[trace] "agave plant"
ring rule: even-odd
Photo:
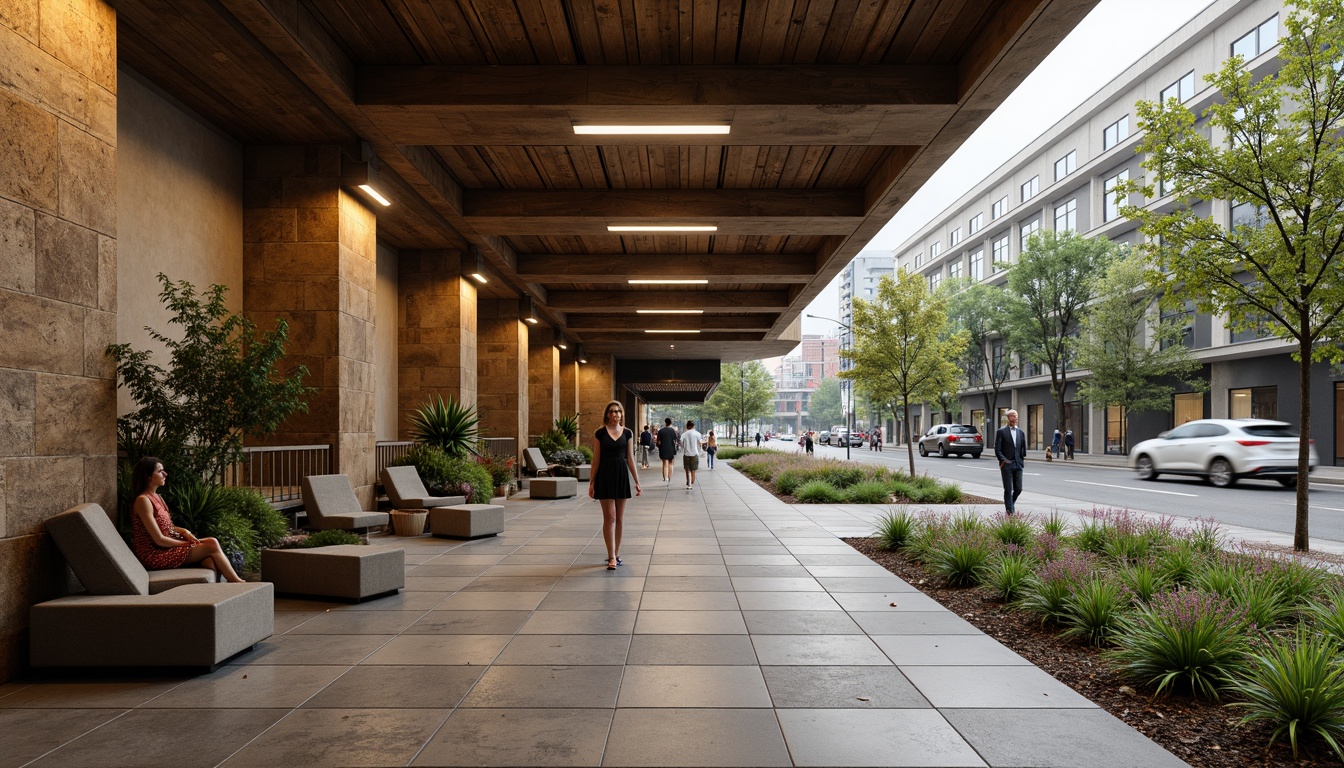
[[[569,415],[557,418],[554,423],[555,429],[563,434],[569,441],[573,442],[577,436],[579,431],[579,413]]]
[[[441,395],[434,399],[423,403],[410,418],[412,436],[416,441],[436,447],[453,456],[464,456],[470,453],[477,442],[480,422],[473,406],[463,406],[451,397],[445,401]]]

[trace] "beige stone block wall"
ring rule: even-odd
[[[67,571],[43,531],[43,521],[75,504],[90,501],[115,511],[115,387],[113,366],[103,350],[116,340],[117,282],[117,165],[115,12],[101,0],[75,3],[30,3],[4,3],[0,28],[0,168],[0,390],[0,683],[25,669],[28,611],[32,604],[58,595],[67,587]]]
[[[478,381],[481,385],[477,395],[477,411],[484,437],[513,437],[517,446],[526,447],[530,412],[528,393],[529,367],[529,325],[520,319],[519,305],[517,300],[481,300],[478,305]]]
[[[579,412],[579,368],[581,367],[576,358],[574,345],[570,344],[570,349],[561,351],[560,355],[559,388],[559,396],[558,415],[564,415],[573,414]]]
[[[580,439],[587,440],[602,424],[602,418],[607,404],[614,399],[614,354],[588,354],[588,363],[578,365],[578,387],[580,423]],[[628,417],[626,423],[629,427]]]
[[[400,439],[410,439],[408,416],[434,395],[453,398],[465,405],[477,405],[477,294],[475,283],[461,276],[460,252],[455,251],[401,251],[398,263],[399,287],[397,353],[398,419]]]
[[[375,422],[374,330],[377,274],[376,217],[370,209],[340,186],[340,150],[337,146],[250,146],[244,154],[244,310],[260,328],[271,329],[282,316],[289,323],[288,367],[305,366],[310,376],[304,382],[316,389],[308,401],[309,411],[291,416],[276,434],[259,442],[274,445],[332,445],[333,471],[349,476],[361,501],[370,508],[373,502]]]
[[[394,249],[380,244],[377,257],[377,281],[375,295],[374,389],[375,393],[375,439],[382,441],[398,441],[398,363],[397,350],[398,328],[397,312],[398,304],[398,254]]]
[[[560,416],[560,351],[556,345],[556,332],[548,326],[537,325],[530,328],[528,340],[528,384],[527,388],[528,416],[527,435],[539,435],[552,428],[556,419]]]

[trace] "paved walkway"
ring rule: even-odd
[[[403,594],[359,605],[283,599],[277,602],[276,635],[213,674],[189,679],[65,679],[0,685],[0,766],[389,766],[393,765],[832,766],[1178,766],[1184,763],[838,540],[834,531],[868,533],[863,522],[844,509],[789,507],[723,465],[701,473],[701,488],[687,492],[679,476],[668,487],[646,470],[646,493],[628,508],[622,569],[606,572],[596,503],[584,498],[544,502],[510,500],[505,534],[470,544],[429,538],[396,540],[407,548],[408,584]]]

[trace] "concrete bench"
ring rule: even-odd
[[[466,539],[497,535],[504,530],[504,506],[491,504],[460,504],[456,505],[436,507],[429,509],[429,528],[433,536]]]
[[[544,477],[531,479],[529,486],[530,497],[534,499],[553,499],[568,498],[576,496],[578,492],[578,480],[571,477]]]
[[[574,468],[576,480],[585,481],[590,480],[591,464],[581,464]]]
[[[276,593],[335,598],[358,601],[395,592],[405,587],[405,553],[403,548],[358,545],[339,545],[326,547],[287,549],[265,549],[262,553],[262,580],[273,583]]]

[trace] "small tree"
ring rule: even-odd
[[[1010,322],[1013,346],[1023,360],[1043,366],[1049,370],[1052,395],[1056,403],[1056,428],[1063,432],[1066,426],[1065,401],[1069,370],[1073,367],[1075,332],[1088,306],[1095,297],[1096,282],[1093,277],[1104,272],[1117,253],[1117,247],[1105,238],[1084,238],[1071,231],[1046,231],[1033,234],[1019,262],[1009,269],[1008,287],[1019,300],[1012,303]]]
[[[1011,371],[1010,356],[1004,353],[996,361],[993,351],[995,344],[1003,344],[1005,349],[1011,348],[1013,327],[1009,321],[1012,316],[1013,297],[1002,288],[976,283],[956,292],[949,299],[949,317],[954,327],[966,331],[969,341],[962,361],[969,387],[988,385],[984,397],[987,414],[996,414],[999,394]]]
[[[1313,361],[1342,361],[1344,290],[1340,264],[1344,258],[1344,85],[1340,64],[1344,51],[1344,0],[1289,0],[1296,10],[1283,22],[1288,34],[1280,40],[1279,71],[1256,81],[1240,56],[1232,56],[1218,72],[1205,77],[1221,94],[1203,114],[1220,135],[1211,140],[1195,127],[1195,115],[1178,103],[1140,102],[1136,108],[1144,138],[1137,151],[1146,154],[1147,184],[1130,184],[1122,192],[1140,191],[1149,198],[1170,193],[1180,204],[1168,212],[1126,205],[1122,212],[1140,221],[1169,295],[1193,299],[1201,311],[1226,314],[1233,329],[1261,328],[1296,345],[1292,357],[1298,362],[1300,431],[1294,547],[1304,552],[1309,546],[1308,479],[1311,425],[1310,371]],[[1189,209],[1195,200],[1227,200],[1240,207],[1231,227],[1223,227]]]
[[[942,295],[930,295],[925,278],[902,269],[895,278],[885,274],[880,280],[874,301],[855,299],[853,311],[853,348],[841,351],[842,356],[854,362],[853,367],[840,373],[841,377],[852,379],[876,401],[898,405],[906,417],[910,475],[915,475],[913,447],[909,444],[909,405],[914,401],[935,397],[940,392],[954,389],[961,375],[957,361],[968,340],[964,331],[948,333],[947,299]]]
[[[742,363],[721,364],[720,385],[705,404],[706,413],[715,421],[735,424],[739,439],[743,438],[746,423],[755,418],[763,418],[772,414],[775,391],[775,384],[769,372],[758,359]]]
[[[811,395],[809,399],[809,411],[815,428],[829,430],[830,426],[844,421],[844,414],[842,401],[842,386],[840,380],[835,378],[826,378],[821,380],[817,388]]]
[[[126,387],[140,408],[119,420],[119,434],[156,434],[162,445],[175,452],[176,470],[190,477],[219,479],[227,467],[241,460],[243,437],[272,434],[291,413],[308,410],[305,399],[313,390],[301,384],[308,370],[300,365],[287,377],[279,371],[287,339],[287,322],[280,317],[273,332],[259,333],[249,318],[229,312],[225,304],[226,287],[215,284],[199,295],[189,281],[174,283],[161,273],[157,276],[162,286],[160,298],[172,313],[169,323],[182,329],[180,339],[146,327],[151,338],[164,346],[170,355],[167,369],[151,363],[151,351],[133,350],[129,344],[109,345],[107,353],[115,359],[119,385]]]
[[[1150,310],[1159,293],[1148,282],[1149,262],[1139,254],[1128,254],[1109,265],[1106,273],[1095,279],[1097,299],[1081,322],[1075,357],[1078,367],[1090,370],[1092,375],[1079,384],[1079,399],[1098,405],[1122,407],[1125,412],[1170,411],[1177,381],[1201,392],[1207,386],[1197,376],[1200,366],[1182,340],[1185,330],[1183,322],[1169,317],[1153,317]]]

